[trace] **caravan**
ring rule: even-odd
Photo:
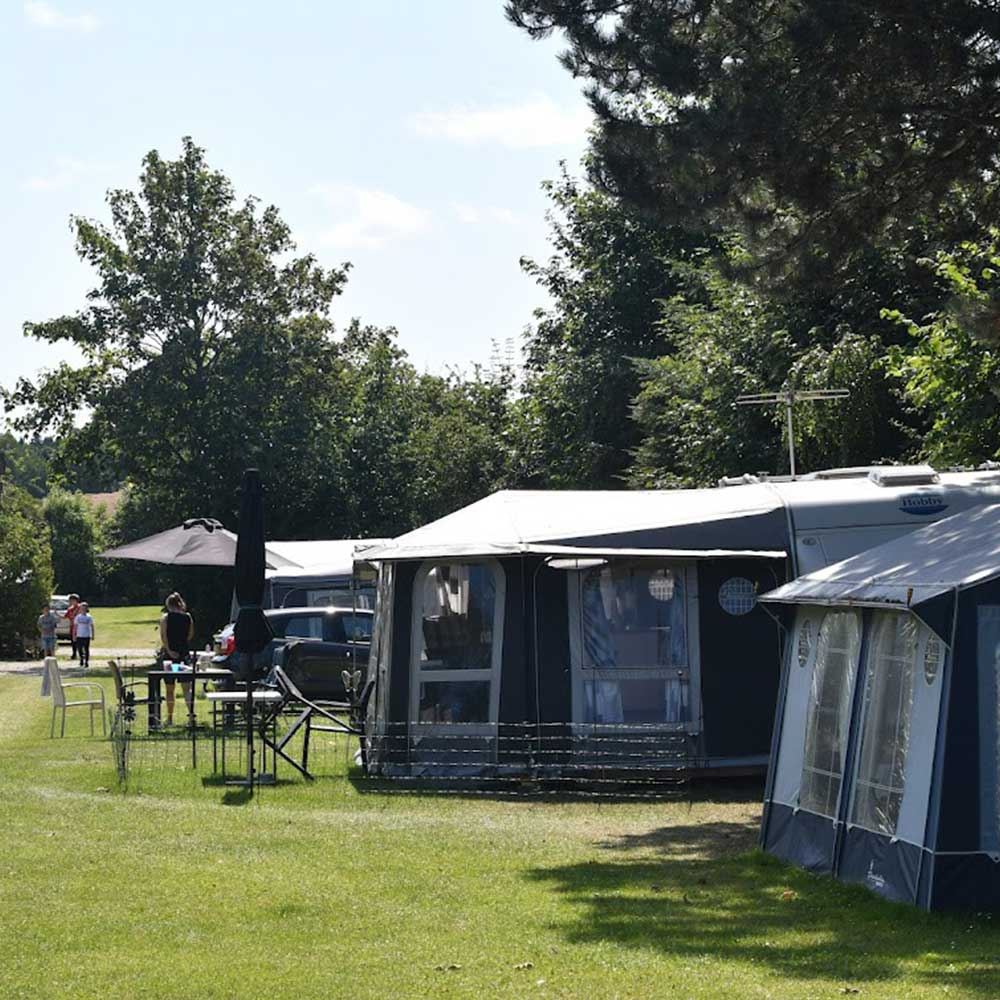
[[[735,484],[705,490],[592,492],[500,492],[364,554],[365,562],[377,568],[379,598],[369,671],[366,758],[371,768],[388,775],[558,776],[594,770],[649,774],[675,767],[732,771],[762,770],[768,760],[781,657],[781,629],[756,598],[798,576],[957,512],[1000,499],[1000,473],[990,472],[938,474],[928,467],[880,467],[822,472],[794,481],[746,478]]]

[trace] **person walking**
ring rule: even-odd
[[[76,631],[76,644],[81,666],[86,669],[89,665],[91,640],[95,637],[95,626],[93,617],[89,614],[89,605],[85,601],[79,605],[79,610],[74,619]]]
[[[71,659],[76,660],[78,655],[75,620],[81,609],[81,602],[78,594],[73,593],[68,596],[68,607],[65,613],[65,617],[69,621],[70,627]]]
[[[165,602],[165,611],[160,620],[160,635],[165,658],[168,662],[182,664],[188,659],[194,634],[194,625],[192,616],[188,613],[184,600],[178,592],[169,594]],[[165,697],[167,713],[167,725],[172,725],[175,700],[175,682],[165,679]],[[193,684],[189,681],[181,681],[188,709],[189,717],[193,714]]]
[[[44,657],[55,656],[56,649],[57,627],[60,618],[51,609],[47,603],[43,607],[42,612],[38,619],[38,625]]]

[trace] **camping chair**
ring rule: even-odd
[[[105,698],[102,686],[93,682],[74,682],[63,684],[55,658],[46,658],[45,665],[48,677],[48,689],[53,701],[53,710],[49,738],[53,738],[57,711],[62,709],[61,738],[65,735],[66,710],[71,708],[88,706],[90,710],[90,725],[91,735],[94,736],[94,720],[93,716],[95,707],[100,706],[103,734],[107,735],[107,723],[105,711]],[[66,691],[71,688],[86,688],[97,692],[98,698],[80,699],[67,698]]]
[[[130,707],[149,704],[151,700],[149,693],[149,684],[148,680],[125,681],[120,668],[116,660],[109,660],[109,665],[114,681],[118,711],[122,712]],[[146,697],[138,698],[131,689],[139,686],[146,687]]]
[[[350,734],[354,732],[353,727],[333,713],[338,708],[342,711],[349,707],[346,703],[336,702],[321,703],[306,698],[289,677],[282,666],[276,664],[271,671],[271,679],[275,687],[283,696],[281,702],[269,709],[260,728],[263,741],[279,756],[301,773],[308,780],[314,780],[308,769],[308,759],[310,736],[313,731]],[[282,712],[291,708],[301,709],[287,732],[276,743],[268,739],[267,726]],[[285,747],[302,727],[305,727],[302,760],[301,764],[285,753]],[[313,720],[317,715],[330,724],[314,725]]]

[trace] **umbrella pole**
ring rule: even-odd
[[[248,772],[247,781],[248,793],[252,798],[254,781],[254,753],[253,730],[253,701],[252,696],[253,692],[252,671],[252,654],[246,652],[244,656],[247,697],[246,704]]]

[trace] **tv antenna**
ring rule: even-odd
[[[843,399],[849,397],[851,391],[844,389],[808,390],[800,391],[792,386],[777,392],[748,394],[737,397],[736,405],[784,405],[786,410],[790,474],[792,479],[796,478],[793,411],[796,403],[806,401]]]

